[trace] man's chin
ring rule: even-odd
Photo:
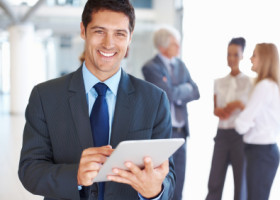
[[[117,72],[119,70],[120,66],[121,65],[117,66],[106,66],[106,68],[103,64],[103,66],[99,67],[99,71],[100,71],[107,74],[112,74],[113,72],[113,74]]]

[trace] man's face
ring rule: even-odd
[[[178,56],[180,52],[180,45],[176,38],[172,36],[171,35],[169,44],[166,48],[162,48],[161,50],[162,54],[169,58],[169,59],[173,59],[171,58]]]
[[[86,54],[85,59],[86,65],[90,72],[94,74],[99,80],[104,81],[112,76],[119,70],[121,61],[124,57],[131,40],[132,33],[130,33],[129,28],[129,18],[125,14],[108,10],[101,10],[97,12],[92,14],[92,21],[88,25],[86,30],[81,22],[81,36],[85,41],[85,50]]]

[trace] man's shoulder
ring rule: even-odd
[[[160,57],[159,59],[158,55],[155,56],[147,61],[144,65],[143,68],[150,68],[157,67],[160,63]]]
[[[54,92],[55,91],[62,92],[63,90],[65,91],[67,90],[69,86],[73,76],[78,71],[64,75],[64,76],[52,79],[49,80],[38,84],[38,85],[34,86],[37,87],[40,91],[44,91],[46,92],[50,91]]]
[[[40,87],[55,87],[61,85],[63,85],[69,82],[71,79],[74,73],[74,72],[67,74],[63,76],[52,79],[49,80],[38,84],[37,86]]]
[[[175,62],[176,62],[180,64],[183,64],[184,66],[184,62],[181,58],[177,57],[176,57],[174,58]]]
[[[132,75],[128,74],[130,80],[132,84],[136,91],[137,92],[143,93],[147,92],[149,94],[153,93],[158,94],[162,94],[164,91],[160,88],[153,84],[144,80],[137,78]]]
[[[177,66],[182,69],[185,70],[189,71],[188,70],[188,69],[185,64],[181,58],[176,57],[175,59],[174,57],[174,61],[176,65]]]
[[[168,103],[168,99],[165,91],[153,84],[135,77],[131,75],[128,75],[130,80],[130,82],[133,87],[133,100],[137,106],[146,106],[156,108],[162,101],[166,103],[167,101]]]

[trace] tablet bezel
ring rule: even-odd
[[[100,182],[109,181],[107,178],[108,175],[116,175],[112,171],[113,168],[128,170],[128,168],[123,164],[127,161],[131,161],[142,169],[144,166],[143,161],[144,157],[149,156],[152,160],[155,168],[162,164],[166,160],[181,146],[185,143],[185,139],[181,138],[172,138],[168,139],[160,139],[138,140],[121,141],[119,144],[111,155],[103,165],[98,174],[94,179],[94,182]]]

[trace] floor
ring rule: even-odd
[[[24,188],[21,184],[18,178],[17,172],[18,168],[19,156],[22,143],[22,132],[24,125],[25,121],[23,115],[17,115],[11,116],[6,112],[1,111],[0,116],[0,178],[0,200],[42,200],[43,198],[39,196],[34,195],[30,193],[26,190]],[[1,99],[0,104],[3,103],[3,99]]]
[[[22,132],[25,121],[24,119],[24,115],[9,115],[8,110],[8,98],[0,95],[0,178],[0,200],[40,200],[44,198],[34,195],[24,189],[19,180],[17,174],[19,155],[22,143]],[[186,181],[183,200],[204,200],[207,192],[207,184],[213,147],[213,141],[212,139],[215,133],[216,119],[209,114],[209,116],[202,116],[197,112],[193,112],[201,106],[201,103],[194,103],[189,110],[190,113],[198,113],[190,115],[191,132],[192,134],[188,141],[187,170]],[[229,200],[233,199],[233,182],[231,168],[229,168],[224,189],[223,200]],[[280,184],[280,171],[279,169],[272,188],[270,200],[280,200],[280,192],[279,188]],[[204,126],[197,122],[202,120],[207,121]]]

